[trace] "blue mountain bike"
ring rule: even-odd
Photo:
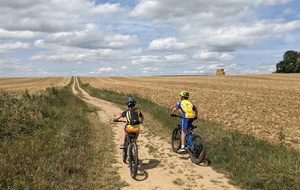
[[[187,149],[190,156],[192,162],[196,164],[200,164],[204,159],[206,154],[206,145],[204,137],[200,134],[196,134],[192,131],[198,127],[191,124],[188,128],[188,129],[185,135],[185,145]],[[173,130],[171,141],[172,149],[174,152],[178,153],[178,151],[181,147],[181,135],[182,127],[180,121],[179,124]],[[177,117],[181,118],[183,117],[173,114],[170,115],[173,117]]]

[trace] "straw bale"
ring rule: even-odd
[[[216,69],[216,75],[225,75],[225,73],[224,69]]]

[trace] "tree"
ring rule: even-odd
[[[294,50],[288,50],[290,51],[286,51],[283,57],[283,60],[276,64],[276,73],[300,73],[300,52],[292,51]]]

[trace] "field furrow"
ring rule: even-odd
[[[71,77],[18,77],[14,78],[0,78],[0,90],[2,90],[15,95],[22,93],[26,90],[27,90],[32,93],[35,92],[42,90],[48,87],[51,87],[64,86],[71,82]]]
[[[199,108],[200,117],[208,119],[222,124],[226,127],[253,134],[258,137],[277,143],[284,141],[288,145],[300,150],[300,114],[299,110],[300,106],[300,74],[272,74],[268,75],[249,75],[227,76],[185,76],[163,77],[79,77],[83,83],[88,83],[93,87],[127,93],[134,94],[162,105],[170,107],[170,110],[179,99],[179,91],[186,90],[190,92],[190,99]],[[279,136],[284,134],[284,139]]]

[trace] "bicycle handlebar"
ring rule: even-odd
[[[184,117],[174,114],[170,114],[171,117],[177,117],[182,118]],[[193,118],[190,119],[197,119],[197,117]]]
[[[121,122],[126,123],[126,121],[122,120],[113,119],[113,122]]]
[[[127,121],[121,120],[119,120],[113,119],[113,122],[120,122],[127,123]],[[143,124],[143,122],[140,122],[140,124]]]
[[[170,114],[171,117],[177,117],[181,118],[183,117],[175,114]]]

